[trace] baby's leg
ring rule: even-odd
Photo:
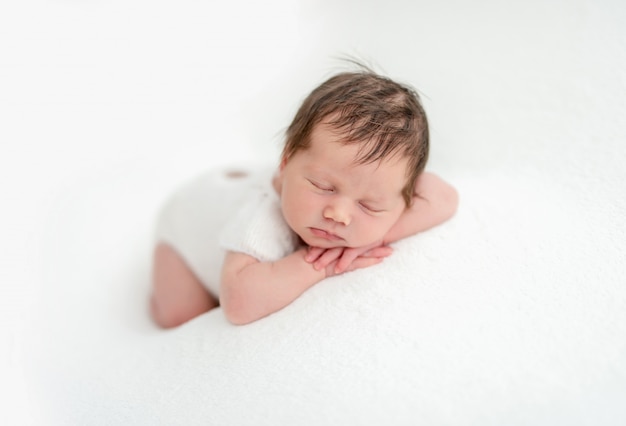
[[[150,303],[152,319],[160,326],[164,328],[176,327],[199,315],[217,307],[220,303],[206,289],[180,256],[171,246],[165,243],[159,243],[154,250],[152,279],[153,290]]]

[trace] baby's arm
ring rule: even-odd
[[[387,244],[415,234],[433,227],[442,223],[451,218],[456,212],[458,205],[458,192],[450,185],[437,176],[431,173],[424,172],[418,178],[415,187],[415,192],[412,205],[408,207],[384,237],[383,244]]]
[[[456,211],[458,204],[458,193],[453,187],[434,174],[425,172],[418,177],[415,187],[415,193],[412,205],[405,210],[398,220],[385,235],[382,240],[365,247],[325,249],[319,248],[311,248],[305,260],[312,263],[316,269],[328,268],[329,262],[334,262],[334,273],[342,273],[345,269],[354,259],[377,251],[390,250],[386,245],[428,229],[442,223],[452,217]]]
[[[326,277],[335,274],[334,269],[336,262],[332,262],[325,268],[316,271],[305,259],[307,248],[303,248],[275,262],[261,262],[249,255],[233,252],[227,252],[222,271],[220,295],[220,303],[228,320],[234,324],[246,324],[266,316],[283,308],[289,304],[309,288]],[[351,262],[345,271],[367,267],[380,262],[383,258],[369,257],[358,257]]]

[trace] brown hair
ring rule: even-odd
[[[297,152],[308,148],[314,126],[327,119],[327,123],[344,134],[343,143],[361,143],[360,155],[356,160],[360,164],[376,162],[397,154],[408,159],[407,182],[401,193],[408,207],[411,203],[413,198],[416,180],[425,168],[429,151],[429,134],[427,118],[418,94],[411,87],[396,82],[361,65],[361,70],[354,72],[344,72],[331,77],[316,88],[305,98],[286,132],[286,140],[281,157],[284,162]]]

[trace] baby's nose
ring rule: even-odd
[[[329,219],[334,221],[345,225],[349,225],[351,221],[351,216],[348,209],[337,204],[331,206],[327,206],[324,210],[323,214],[326,219]]]

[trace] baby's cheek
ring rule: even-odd
[[[281,203],[284,217],[288,224],[297,232],[300,224],[307,222],[307,218],[311,213],[312,207],[307,197],[302,197],[302,192],[296,191],[285,191],[281,200]]]
[[[394,222],[380,218],[373,218],[369,223],[365,224],[362,234],[364,238],[362,245],[367,245],[372,243],[378,241],[382,240],[387,234]]]
[[[352,233],[353,239],[351,246],[359,247],[371,244],[376,241],[381,239],[385,234],[381,234],[379,230],[371,226],[364,225],[354,229]]]

